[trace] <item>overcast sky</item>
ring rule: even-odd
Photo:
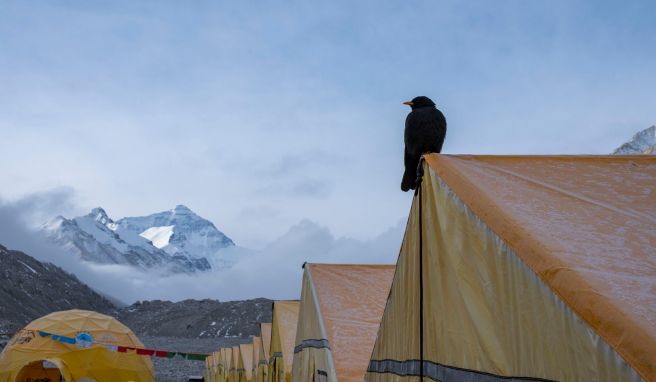
[[[323,1],[64,1],[0,1],[0,198],[11,201],[31,194],[64,187],[75,192],[75,212],[65,203],[57,213],[78,214],[102,205],[113,218],[146,214],[184,204],[208,219],[243,247],[263,248],[305,218],[320,224],[336,236],[370,240],[405,220],[412,196],[401,192],[403,122],[409,109],[400,103],[420,94],[430,96],[446,114],[449,128],[444,149],[445,153],[542,154],[608,153],[642,129],[656,123],[656,1]]]

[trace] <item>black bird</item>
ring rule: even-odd
[[[435,107],[435,103],[429,98],[424,96],[418,96],[411,101],[403,103],[412,107],[412,110],[406,118],[404,135],[405,147],[404,161],[405,169],[401,184],[401,189],[405,192],[416,187],[417,167],[420,159],[423,154],[430,153],[440,153],[445,138],[447,127],[446,119],[440,110]]]

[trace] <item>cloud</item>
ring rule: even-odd
[[[0,244],[12,249],[20,250],[40,260],[53,263],[76,275],[79,279],[98,291],[127,303],[139,300],[180,300],[188,298],[211,298],[223,300],[234,300],[258,297],[266,297],[276,299],[298,299],[300,295],[303,262],[333,263],[395,263],[404,230],[404,221],[400,222],[372,240],[360,240],[344,237],[337,237],[326,227],[306,219],[294,225],[284,234],[261,249],[256,251],[238,247],[224,250],[239,259],[235,266],[229,269],[189,275],[185,274],[165,275],[158,272],[145,272],[125,265],[102,265],[85,262],[48,242],[34,227],[28,224],[30,216],[44,214],[65,204],[74,209],[72,190],[55,190],[25,197],[16,202],[0,202]]]

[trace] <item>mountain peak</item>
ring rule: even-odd
[[[91,211],[87,216],[101,223],[102,224],[112,223],[113,222],[109,217],[106,212],[102,207],[96,207],[91,210]]]
[[[175,212],[183,212],[185,213],[194,212],[186,206],[181,204],[178,205],[177,204],[173,210]]]
[[[213,223],[192,212],[188,207],[180,204],[173,209],[144,216],[128,217],[113,221],[102,207],[95,208],[86,215],[74,218],[68,225],[66,219],[55,219],[43,227],[49,236],[63,246],[73,248],[83,259],[100,263],[117,264],[127,264],[146,269],[160,267],[168,267],[174,272],[193,272],[211,269],[212,263],[223,268],[231,266],[234,262],[230,253],[219,253],[222,249],[235,246],[234,242],[215,227]]]
[[[613,154],[617,155],[636,154],[652,154],[656,153],[656,125],[654,125],[637,133],[633,136],[631,140],[625,143],[615,150]]]

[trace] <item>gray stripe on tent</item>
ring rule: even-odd
[[[297,345],[294,349],[294,354],[301,352],[303,349],[308,348],[325,348],[329,350],[331,350],[329,343],[327,339],[308,339],[302,341],[301,344]]]
[[[527,377],[500,376],[484,372],[477,371],[448,366],[429,361],[424,361],[424,376],[433,380],[440,382],[488,382],[529,381],[554,382],[546,379]],[[417,360],[408,360],[404,361],[390,360],[371,360],[367,372],[376,373],[389,373],[401,376],[420,376],[420,367],[421,361]]]
[[[261,359],[258,364],[261,365],[267,365],[267,361],[263,359]]]

